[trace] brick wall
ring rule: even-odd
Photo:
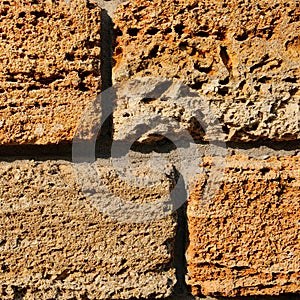
[[[209,1],[179,0],[154,1],[24,0],[10,0],[0,2],[0,208],[0,299],[201,299],[227,299],[298,299],[300,292],[300,189],[299,132],[300,60],[300,10],[298,1]]]

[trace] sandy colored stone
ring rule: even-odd
[[[224,140],[225,136],[220,123],[214,115],[207,102],[190,88],[184,84],[155,78],[140,78],[124,82],[116,88],[117,99],[113,114],[114,124],[114,140],[120,141],[133,142],[136,140],[140,143],[150,143],[159,141],[166,137],[173,142],[181,142],[184,140],[203,140],[207,141],[218,140]]]
[[[100,8],[94,3],[89,0],[56,1],[48,0],[13,0],[11,1],[2,1],[0,5],[0,111],[0,144],[53,144],[72,140],[77,123],[86,105],[95,98],[101,87],[100,76]]]
[[[260,139],[271,139],[279,141],[296,139],[300,138],[299,123],[300,117],[299,108],[300,48],[299,44],[300,22],[300,9],[297,1],[288,1],[274,0],[257,2],[253,0],[244,1],[232,0],[221,1],[169,0],[163,1],[157,0],[153,1],[131,0],[120,5],[114,17],[116,38],[114,57],[115,63],[113,71],[114,83],[125,82],[131,78],[160,77],[182,82],[195,90],[204,98],[220,121],[227,141],[254,141]],[[164,104],[157,101],[153,103],[139,102],[140,110],[158,111]],[[125,119],[116,115],[116,121],[123,124]],[[169,115],[172,119],[177,114],[170,109]],[[133,117],[136,112],[132,110]]]
[[[169,216],[161,220],[137,224],[129,223],[120,223],[101,213],[79,189],[71,164],[65,161],[36,161],[0,162],[0,220],[0,298],[4,300],[9,299],[56,299],[109,299],[160,298],[169,296],[176,281],[173,266],[173,247],[176,228],[175,217]],[[105,182],[109,190],[119,195],[127,195],[127,201],[153,201],[166,192],[166,187],[171,183],[165,178],[160,188],[140,191],[125,184],[110,170],[103,168],[102,178]]]
[[[259,160],[236,155],[228,158],[224,172],[224,177],[214,197],[205,204],[202,200],[202,194],[210,168],[210,162],[208,158],[204,165],[207,169],[207,174],[200,177],[195,188],[190,197],[188,204],[189,245],[187,251],[187,259],[188,267],[187,282],[191,286],[193,295],[230,296],[276,295],[287,293],[300,293],[300,200],[300,167],[300,160],[299,156],[272,157],[264,160]]]

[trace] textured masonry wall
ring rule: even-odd
[[[227,159],[224,179],[212,202],[206,205],[201,205],[201,198],[205,184],[205,176],[198,180],[197,185],[189,200],[188,211],[190,242],[187,252],[188,269],[189,275],[188,283],[192,286],[193,293],[200,293],[214,295],[222,294],[226,296],[272,294],[297,292],[299,288],[299,235],[299,161],[299,157],[288,156],[268,158],[262,161],[242,156],[233,155]],[[206,168],[210,171],[209,160],[204,162]]]
[[[101,19],[100,8],[95,4],[91,4],[84,1],[70,1],[70,5],[60,0],[58,5],[55,1],[29,1],[2,1],[0,5],[1,15],[1,42],[0,46],[1,58],[1,77],[0,110],[1,114],[0,127],[0,141],[2,145],[11,144],[52,144],[72,140],[78,120],[87,103],[93,99],[101,89],[100,66],[100,33]]]
[[[38,162],[24,160],[12,162],[2,162],[0,166],[1,180],[1,252],[0,256],[1,266],[1,299],[15,299],[20,292],[27,299],[128,299],[133,296],[139,298],[150,296],[157,297],[168,296],[175,281],[175,272],[171,266],[172,258],[170,249],[173,248],[176,225],[176,220],[171,216],[159,221],[143,224],[119,224],[109,217],[99,213],[95,206],[87,201],[79,188],[73,173],[71,162],[47,160]],[[115,193],[124,192],[124,188],[110,173],[108,169],[103,172],[104,178]],[[133,193],[136,199],[145,200],[145,190],[144,193]],[[158,196],[152,193],[150,199]]]
[[[299,299],[300,289],[300,188],[299,165],[300,7],[298,1],[178,0],[131,1],[49,0],[8,0],[0,3],[0,237],[0,299],[174,299],[190,299],[230,297],[246,299]],[[194,138],[201,162],[189,183],[190,194],[179,210],[160,219],[141,223],[121,222],[101,210],[91,196],[96,188],[105,185],[107,190],[100,200],[110,208],[116,196],[124,199],[124,205],[153,203],[169,195],[178,182],[181,159],[174,144],[187,154],[186,134]],[[91,147],[89,140],[98,135],[99,152],[95,164],[100,175],[96,181],[90,176],[88,163],[81,165],[86,175],[78,181],[72,159],[71,143],[76,134],[82,150]],[[87,114],[83,114],[99,93],[114,83],[122,87],[117,94],[112,114],[102,131],[98,133],[98,116],[103,117],[108,107],[97,106]],[[129,152],[130,166],[113,165],[112,140],[121,150],[132,137],[136,142]],[[215,165],[219,155],[208,152],[210,140],[226,142],[227,153],[223,165]],[[217,134],[215,120],[203,117],[201,124],[189,113],[191,108],[206,114],[209,107],[218,120],[223,135]],[[221,180],[208,200],[204,196],[210,177],[222,173]],[[146,188],[121,176],[122,171],[136,178],[149,178]],[[147,120],[153,114],[167,121],[167,130],[160,123]],[[114,210],[120,217],[124,215],[124,207],[114,206]],[[151,161],[153,153],[161,158],[159,165]],[[169,140],[157,134],[156,130],[165,130]],[[152,218],[151,210],[144,212],[144,217]],[[149,129],[139,136],[141,126]],[[183,105],[173,105],[178,98]],[[138,217],[132,211],[132,220]]]
[[[115,53],[115,64],[113,77],[116,83],[133,77],[150,76],[178,79],[199,92],[210,103],[211,107],[223,126],[226,141],[254,141],[258,139],[287,140],[299,139],[299,46],[298,42],[299,30],[299,3],[292,1],[287,3],[277,0],[256,2],[252,1],[174,1],[129,1],[118,9],[115,18],[117,35]]]

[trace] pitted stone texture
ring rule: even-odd
[[[159,221],[137,224],[120,224],[99,212],[78,188],[71,164],[64,161],[47,161],[43,162],[23,161],[0,162],[0,195],[1,199],[0,252],[0,299],[7,299],[104,299],[159,298],[169,296],[176,279],[172,264],[173,246],[176,229],[176,218],[171,216]],[[126,187],[116,180],[110,171],[103,169],[103,177],[112,191],[131,197],[135,196],[135,201],[144,200],[147,196],[144,191],[139,193],[133,189],[126,191]],[[154,190],[148,195],[153,201],[167,189]],[[164,186],[169,182],[165,179]]]
[[[234,0],[218,1],[172,0],[162,1],[158,0],[150,1],[132,0],[120,5],[115,15],[116,44],[114,56],[115,62],[113,74],[114,82],[122,82],[134,77],[158,77],[181,81],[199,92],[211,106],[215,114],[219,118],[228,141],[252,141],[260,139],[291,140],[300,138],[299,124],[300,116],[299,108],[300,87],[300,57],[299,53],[300,9],[297,1],[287,1],[275,0],[258,2],[253,0],[242,1]]]
[[[284,293],[300,293],[300,287],[300,200],[300,167],[300,156],[272,157],[265,160],[258,160],[236,155],[228,158],[223,179],[215,196],[208,203],[203,204],[201,198],[210,167],[209,159],[203,164],[207,169],[208,173],[199,178],[195,189],[191,194],[188,204],[189,245],[187,251],[188,273],[188,284],[191,285],[193,294],[203,294],[213,296],[233,296],[276,295]]]
[[[0,66],[1,70],[0,79],[0,144],[43,144],[63,142],[72,140],[77,123],[83,110],[90,101],[95,99],[100,90],[100,8],[89,0],[60,1],[42,0],[12,0],[1,2],[0,7]]]
[[[224,135],[221,125],[215,117],[209,106],[202,97],[186,85],[168,80],[162,80],[155,78],[141,78],[124,82],[116,89],[117,99],[113,114],[114,120],[114,140],[121,140],[133,143],[136,140],[141,143],[145,142],[149,143],[161,140],[165,137],[174,142],[184,140],[201,139],[207,141],[218,139],[219,140],[224,139]]]

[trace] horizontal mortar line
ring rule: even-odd
[[[31,159],[36,160],[65,160],[72,161],[72,142],[67,142],[65,143],[42,145],[27,144],[21,145],[0,145],[0,161],[13,160],[27,160]],[[244,150],[246,154],[248,150],[260,149],[261,152],[270,150],[275,156],[278,151],[297,152],[300,148],[300,140],[288,141],[275,141],[269,140],[267,141],[243,142],[227,142],[226,145],[227,149],[235,151]],[[105,145],[101,150],[103,154],[99,157],[108,158],[110,157],[109,153],[110,145]],[[208,145],[208,143],[202,143],[204,144],[197,143],[199,147]],[[141,150],[135,150],[135,152],[142,152],[143,145],[141,145]],[[161,146],[161,150],[165,147],[168,148],[167,144],[166,146]],[[152,147],[148,143],[145,147]],[[96,158],[99,158],[98,154]],[[279,157],[281,156],[278,152]],[[230,151],[228,153],[230,156]]]
[[[16,145],[0,145],[0,160],[13,160],[17,159],[22,160],[34,159],[39,160],[56,159],[60,159],[71,160],[72,154],[72,143],[58,143],[60,144],[37,145],[32,144]]]
[[[267,140],[257,140],[259,141],[243,142],[227,142],[226,144],[228,148],[239,150],[238,149],[246,150],[249,149],[253,149],[262,147],[266,147],[274,150],[281,151],[279,150],[291,151],[300,150],[300,140],[281,141]]]

